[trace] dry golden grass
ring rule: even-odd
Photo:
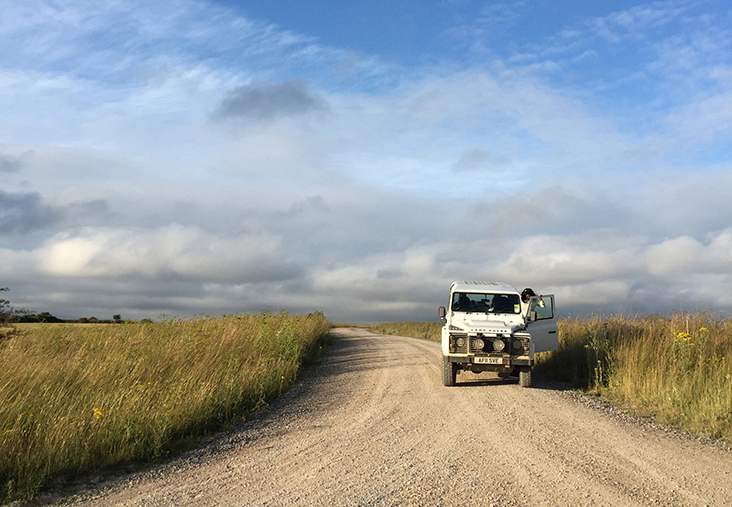
[[[420,322],[408,321],[410,322],[392,323],[381,323],[369,326],[370,330],[375,333],[382,334],[413,337],[425,339],[433,341],[440,341],[441,337],[441,333],[442,323],[426,322]]]
[[[25,329],[0,344],[0,488],[0,499],[29,499],[57,472],[75,473],[131,461],[157,459],[188,442],[240,420],[250,411],[261,407],[293,382],[304,360],[317,356],[331,324],[320,313],[298,316],[281,313],[175,320],[159,323],[108,325],[38,325]]]
[[[679,425],[693,432],[710,435],[732,442],[732,320],[719,319],[705,313],[677,313],[668,318],[653,315],[643,317],[575,318],[559,321],[560,343],[557,352],[538,356],[537,367],[552,377],[599,394],[614,402],[630,407],[642,414],[654,415],[662,422]]]

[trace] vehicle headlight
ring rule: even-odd
[[[465,340],[466,339],[461,337],[456,340],[457,347],[464,347],[466,342]]]
[[[472,340],[472,348],[479,350],[481,350],[484,348],[485,344],[483,340],[479,338]]]
[[[505,347],[505,343],[502,339],[497,339],[493,341],[493,349],[498,352],[503,351]]]
[[[514,340],[513,343],[513,348],[517,350],[523,349],[523,345],[521,341],[519,340]]]

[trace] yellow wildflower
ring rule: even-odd
[[[93,410],[94,416],[98,419],[100,419],[106,415],[104,411],[100,409],[95,407]]]
[[[677,341],[682,340],[688,342],[692,339],[691,335],[687,333],[679,331],[674,331],[675,336],[678,338],[674,341]]]
[[[708,332],[708,328],[704,327],[701,327],[699,331],[702,332]]]

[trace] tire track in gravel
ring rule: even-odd
[[[642,424],[593,407],[575,394],[536,376],[536,388],[522,389],[515,382],[487,374],[460,373],[456,388],[442,387],[440,344],[409,338],[375,335],[361,329],[339,329],[323,363],[309,368],[301,381],[266,411],[255,415],[238,429],[215,437],[198,448],[160,467],[119,479],[97,490],[66,500],[70,505],[165,506],[173,505],[228,506],[342,505],[346,506],[419,505],[574,506],[611,505],[732,506],[732,453],[727,449],[650,424]]]

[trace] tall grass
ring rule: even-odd
[[[614,402],[631,407],[643,414],[655,415],[661,422],[676,424],[696,433],[712,435],[732,443],[732,320],[719,319],[705,313],[686,314],[678,313],[666,318],[654,315],[644,317],[576,318],[559,321],[560,337],[559,349],[553,353],[537,355],[537,367],[553,378],[570,382],[577,386],[599,394]]]
[[[425,339],[433,341],[440,341],[441,337],[441,333],[442,323],[426,322],[420,322],[408,321],[410,322],[392,323],[380,323],[370,326],[370,330],[375,333],[382,334],[413,337]]]
[[[0,500],[31,499],[54,474],[81,472],[132,461],[155,460],[213,430],[231,425],[290,386],[304,361],[317,355],[331,324],[319,312],[304,316],[263,314],[115,325],[79,326],[53,324],[33,327],[7,339],[0,346]]]

